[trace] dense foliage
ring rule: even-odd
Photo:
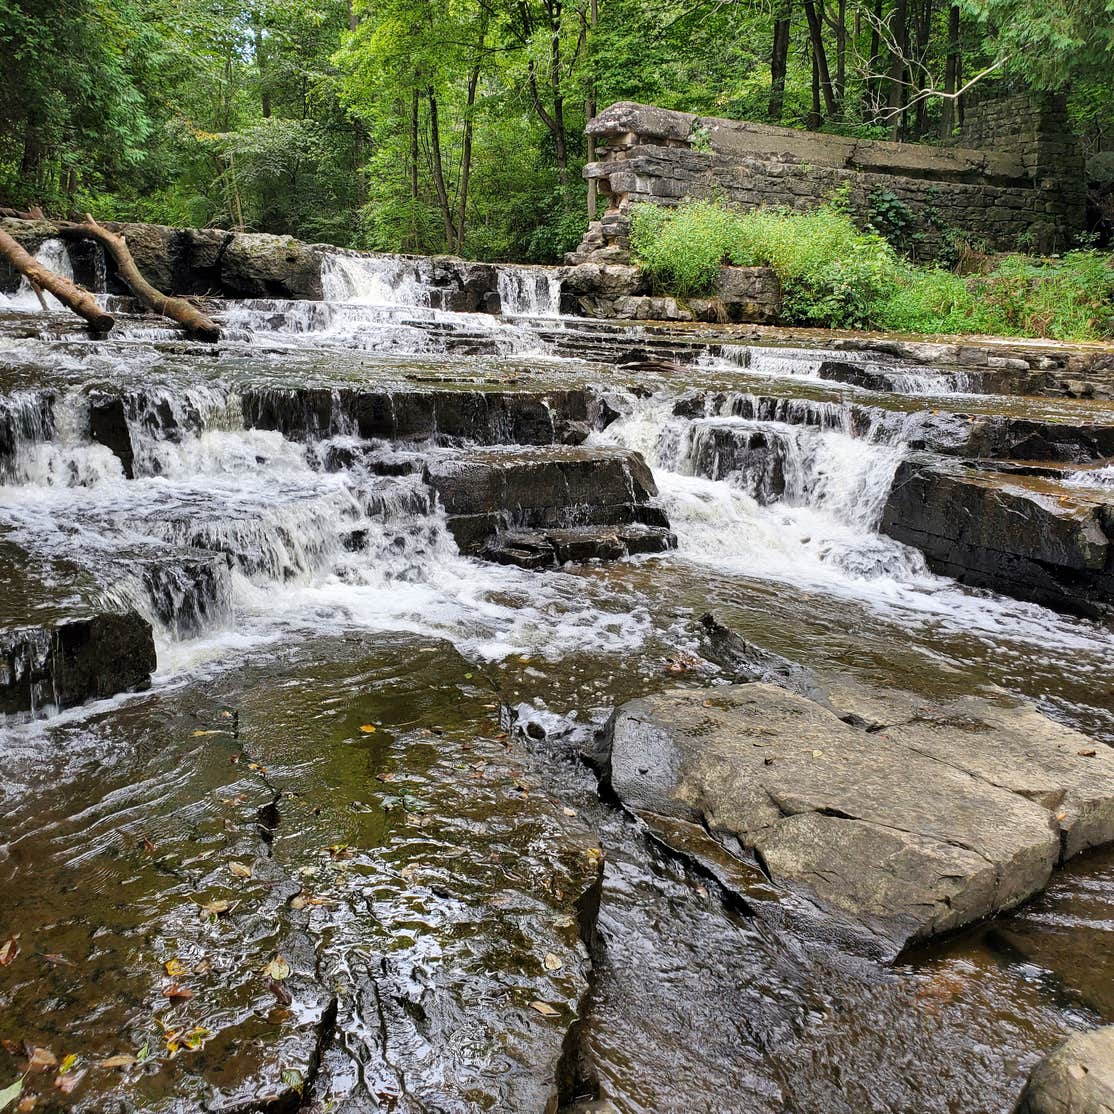
[[[556,259],[579,239],[588,198],[579,170],[590,154],[582,133],[594,105],[632,98],[695,111],[873,136],[941,137],[960,122],[951,93],[981,73],[1051,88],[1071,83],[1076,116],[1093,150],[1113,131],[1111,0],[959,0],[958,4],[893,0],[779,0],[772,3],[695,0],[0,0],[0,203],[177,223],[239,226],[380,249],[455,250],[471,256]]]
[[[970,333],[1051,337],[1064,340],[1087,340],[1114,335],[1114,259],[1093,251],[1074,251],[1058,259],[1040,260],[1016,254],[989,261],[985,272],[963,275],[937,267],[919,268],[909,262],[876,230],[859,231],[838,200],[809,212],[775,209],[744,211],[710,201],[690,201],[673,210],[647,205],[634,210],[631,247],[637,260],[651,272],[662,288],[682,296],[711,293],[718,270],[726,263],[745,266],[769,265],[782,283],[786,320],[795,324],[932,333]]]

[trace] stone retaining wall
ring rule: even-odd
[[[746,207],[786,205],[799,209],[813,208],[839,188],[849,184],[852,207],[863,221],[869,217],[872,195],[887,193],[909,208],[917,222],[916,254],[931,259],[946,249],[954,231],[963,232],[994,250],[1060,250],[1070,246],[1084,222],[1084,188],[1081,159],[1073,139],[1048,112],[1036,109],[1019,114],[1013,141],[1005,133],[1007,117],[989,109],[972,111],[971,134],[993,140],[993,148],[944,147],[855,139],[677,112],[621,101],[590,120],[587,130],[602,151],[598,161],[585,167],[584,176],[595,179],[610,207],[591,227],[570,262],[623,262],[629,258],[629,210],[640,202],[674,205],[686,197],[722,197]]]

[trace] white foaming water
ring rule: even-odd
[[[501,312],[505,315],[555,318],[560,315],[561,277],[557,272],[551,269],[503,266],[497,269],[497,287],[500,299]]]
[[[0,489],[0,523],[12,540],[47,558],[78,552],[110,599],[139,609],[155,626],[160,679],[236,650],[302,632],[407,631],[450,639],[463,650],[493,661],[515,652],[552,660],[583,649],[618,652],[637,648],[652,629],[649,611],[638,599],[616,599],[601,605],[585,600],[579,578],[558,572],[543,577],[461,556],[431,491],[417,474],[378,477],[361,471],[324,473],[309,464],[306,446],[285,440],[278,432],[232,428],[236,409],[221,392],[201,388],[181,392],[168,426],[168,400],[155,390],[145,408],[128,410],[136,462],[136,479],[125,480],[119,460],[68,431],[62,441],[32,446],[54,454],[53,466],[41,460]]]
[[[1063,478],[1065,483],[1075,486],[1107,490],[1114,489],[1114,464],[1094,469],[1082,469],[1066,473]]]
[[[696,366],[710,370],[742,368],[753,374],[778,379],[808,379],[823,383],[830,382],[852,390],[875,390],[908,395],[929,396],[977,393],[980,387],[979,377],[960,369],[943,371],[916,366],[880,363],[868,360],[861,353],[825,350],[734,345],[723,345],[699,357]],[[851,366],[877,378],[876,386],[846,383],[823,373],[823,365],[828,362]]]
[[[639,450],[652,467],[663,504],[678,539],[677,557],[728,575],[787,583],[799,589],[856,600],[901,625],[933,624],[939,628],[1092,652],[1110,642],[1106,635],[1032,604],[963,589],[950,579],[929,572],[921,553],[876,532],[896,468],[905,451],[902,444],[856,438],[841,430],[792,427],[773,422],[738,421],[739,430],[763,430],[791,447],[782,457],[786,471],[786,497],[764,504],[728,479],[712,479],[690,473],[699,456],[700,439],[713,424],[673,417],[673,398],[631,399],[628,412],[594,440]]]
[[[430,307],[430,287],[424,271],[430,266],[426,260],[387,256],[357,256],[338,253],[323,255],[321,262],[322,295],[326,301],[395,307]]]
[[[55,238],[46,239],[35,254],[35,258],[41,265],[65,278],[72,280],[73,272],[68,250],[62,240]],[[20,284],[15,293],[7,295],[0,293],[0,310],[7,309],[29,312],[44,312],[43,305],[26,277],[21,276]],[[44,290],[42,294],[48,312],[62,311],[65,307],[54,296]]]

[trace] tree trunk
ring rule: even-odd
[[[837,107],[829,71],[822,33],[823,29],[814,0],[806,0],[805,9],[812,47],[813,61],[823,95],[825,108],[828,116],[833,117],[837,115]]]
[[[270,118],[272,111],[266,60],[265,54],[266,50],[263,33],[262,18],[258,10],[254,10],[251,15],[255,58],[260,86],[261,110],[263,118]]]
[[[811,75],[811,109],[806,126],[810,130],[818,130],[823,122],[821,106],[820,89],[821,83],[815,51],[810,45]]]
[[[159,291],[142,276],[127,246],[124,236],[110,231],[97,223],[90,214],[86,214],[84,224],[69,223],[62,226],[65,230],[88,236],[98,241],[111,253],[116,263],[118,272],[133,294],[153,312],[178,322],[192,334],[202,340],[215,341],[220,340],[220,329],[210,318],[193,305],[181,298],[165,295]]]
[[[450,253],[454,252],[455,233],[451,206],[443,168],[437,99],[434,92],[431,88],[427,93],[430,107],[431,154],[434,184],[442,214],[446,241],[446,251]]]
[[[589,92],[585,104],[586,122],[593,119],[597,111],[596,92],[596,83],[597,65],[595,55],[595,34],[598,23],[598,0],[590,0],[589,15],[588,53],[589,57]],[[596,220],[598,207],[598,180],[593,177],[588,179],[588,214],[590,222]],[[587,138],[587,161],[590,165],[596,161],[596,139],[590,134]]]
[[[954,94],[958,86],[958,69],[960,45],[960,10],[958,5],[953,4],[949,11],[948,38],[945,77],[945,93],[950,95],[942,99],[940,129],[940,138],[949,139],[955,126],[956,116]]]
[[[880,54],[881,48],[880,27],[882,15],[882,0],[875,0],[872,11],[870,50],[869,75],[863,86],[864,116],[869,119],[876,115],[879,105],[880,78],[877,76],[881,62]]]
[[[412,93],[410,121],[410,191],[412,204],[411,209],[411,250],[416,252],[419,248],[418,213],[419,191],[419,134],[420,116],[419,91],[415,88]]]
[[[10,262],[13,267],[26,277],[37,293],[43,289],[48,291],[67,307],[87,321],[91,328],[98,333],[106,333],[114,326],[114,318],[100,307],[92,296],[71,281],[51,271],[40,264],[12,237],[0,228],[0,254]]]
[[[905,102],[904,89],[905,53],[907,49],[907,0],[897,0],[891,15],[890,30],[893,47],[891,54],[887,105],[891,139],[897,140],[900,132],[901,109]]]
[[[770,66],[771,83],[768,110],[769,117],[776,123],[782,120],[784,109],[784,98],[791,25],[791,6],[787,3],[775,21]]]
[[[456,249],[459,253],[463,248],[472,157],[473,137],[473,121],[472,116],[480,73],[480,67],[477,63],[470,72],[467,96],[462,146],[460,186],[457,219],[456,223],[457,245]]]

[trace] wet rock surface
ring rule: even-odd
[[[1016,1114],[1108,1114],[1114,1110],[1114,1025],[1088,1032],[1075,1034],[1034,1068],[1016,1110]]]
[[[561,1098],[566,1036],[588,989],[586,947],[594,925],[603,857],[590,831],[550,800],[530,768],[531,758],[502,737],[490,688],[446,645],[394,637],[360,658],[319,643],[180,693],[151,694],[78,724],[52,726],[51,811],[59,823],[43,829],[38,771],[13,754],[4,806],[5,829],[39,864],[36,884],[11,887],[19,862],[0,861],[8,901],[5,922],[19,925],[20,953],[0,970],[5,1009],[4,1077],[28,1059],[21,1042],[77,1057],[68,1108],[93,1111],[120,1104],[129,1109],[363,1109],[389,1103],[416,1110],[551,1110]],[[28,1076],[25,1088],[50,1108],[56,1072]],[[93,984],[98,1006],[90,1015],[82,991]],[[88,892],[79,910],[67,904],[75,889]]]
[[[1044,477],[967,470],[910,460],[899,466],[883,515],[882,528],[889,535],[924,552],[934,569],[970,584],[992,588],[1020,598],[1096,616],[1107,614],[1114,608],[1114,501],[1101,493],[1066,487]]]
[[[713,689],[668,691],[622,706],[609,724],[605,783],[627,807],[670,841],[671,821],[701,828],[730,853],[753,856],[774,882],[804,887],[822,902],[854,916],[893,947],[894,951],[1019,904],[1046,884],[1055,865],[1080,851],[1114,839],[1114,757],[1024,705],[965,699],[942,707],[847,685],[827,689],[831,708],[764,682]]]

